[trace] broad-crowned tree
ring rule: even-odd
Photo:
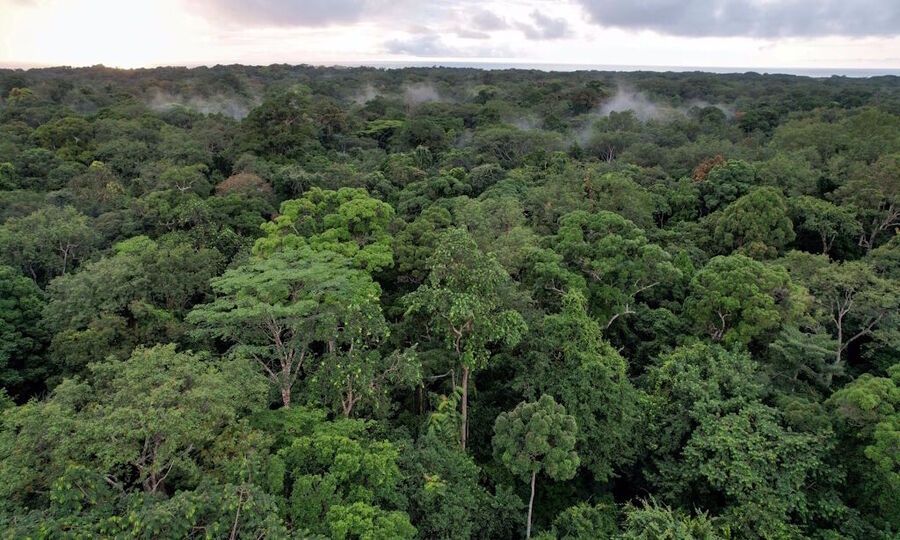
[[[214,363],[204,355],[177,352],[174,345],[160,345],[150,349],[137,349],[129,359],[99,362],[91,365],[91,383],[67,378],[45,401],[33,401],[13,411],[4,423],[0,446],[0,483],[4,499],[27,502],[30,498],[46,496],[50,485],[72,464],[82,465],[101,474],[105,482],[117,490],[126,491],[138,486],[148,493],[164,493],[171,479],[177,478],[177,487],[192,487],[199,480],[198,459],[221,431],[234,422],[241,411],[263,408],[266,398],[265,382],[244,362]]]
[[[825,256],[817,256],[793,252],[784,260],[796,280],[806,285],[811,294],[813,315],[819,324],[828,329],[836,341],[832,357],[826,371],[821,374],[820,381],[825,387],[830,387],[834,375],[843,373],[848,347],[862,339],[873,336],[884,325],[891,325],[900,307],[900,284],[895,280],[880,276],[872,264],[865,260],[838,262],[831,261]]]
[[[725,207],[723,211],[715,217],[714,241],[723,253],[737,252],[758,259],[773,258],[796,238],[784,199],[779,190],[769,187],[762,187],[754,190]]]
[[[156,242],[143,235],[117,243],[111,255],[85,264],[77,272],[58,277],[48,287],[48,305],[44,312],[44,325],[52,334],[50,357],[56,368],[53,381],[62,376],[80,373],[92,360],[109,355],[124,359],[135,346],[180,340],[187,329],[182,320],[191,306],[204,300],[211,291],[207,282],[221,270],[222,258],[216,249],[195,249],[187,244],[170,241]]]
[[[615,213],[642,228],[649,228],[653,226],[654,199],[650,193],[625,173],[615,173],[597,174],[589,169],[585,174],[585,189],[587,198],[593,203],[595,209]]]
[[[834,192],[834,196],[837,201],[854,209],[862,227],[858,243],[868,252],[878,246],[881,237],[888,235],[900,224],[900,175],[900,154],[895,153],[883,156],[864,174],[853,178]]]
[[[76,176],[69,181],[67,190],[71,193],[74,205],[87,216],[96,217],[103,213],[123,207],[127,201],[127,194],[124,186],[111,168],[99,161],[93,161],[84,173]]]
[[[900,529],[900,456],[897,449],[900,442],[900,364],[896,364],[888,370],[887,377],[864,374],[832,395],[826,402],[828,409],[834,416],[839,437],[839,451],[849,474],[845,484],[850,499],[874,521],[876,527],[883,528],[885,523],[894,532]]]
[[[706,212],[710,213],[731,203],[747,193],[755,182],[756,172],[753,166],[743,160],[729,160],[728,162],[713,167],[699,184],[700,193]]]
[[[592,506],[585,503],[580,503],[568,508],[557,515],[551,528],[552,538],[562,540],[576,540],[586,538],[612,538],[618,536],[619,530],[616,522],[620,512],[617,506],[610,502],[601,502]]]
[[[63,208],[51,207],[44,207],[23,218],[10,218],[0,228],[0,259],[7,264],[20,268],[24,274],[31,276],[39,285],[44,286],[55,276],[62,275],[73,269],[83,257],[91,252],[96,238],[90,224],[90,220],[72,207],[68,206]]]
[[[766,393],[766,380],[747,352],[728,351],[719,346],[698,342],[662,356],[648,371],[645,383],[649,396],[647,435],[647,446],[651,453],[652,465],[643,472],[668,500],[686,505],[722,505],[729,522],[745,536],[795,534],[799,532],[791,518],[794,512],[804,509],[809,502],[806,487],[829,449],[827,431],[810,433],[790,429],[780,411],[761,403]]]
[[[775,328],[791,315],[793,309],[791,280],[784,268],[779,266],[768,266],[742,255],[716,256],[694,275],[690,287],[690,293],[684,304],[685,313],[699,331],[706,333],[714,341],[728,345],[739,344],[745,346],[763,333]]]
[[[808,499],[806,488],[822,464],[824,456],[829,448],[829,443],[817,434],[795,432],[786,426],[778,410],[759,403],[752,403],[734,412],[718,417],[707,417],[702,420],[683,450],[681,479],[697,491],[709,491],[724,498],[728,507],[722,516],[743,536],[777,537],[797,535],[800,531],[791,518],[793,513],[801,511],[807,507]]]
[[[343,420],[315,423],[307,427],[278,452],[278,456],[284,463],[282,484],[289,497],[288,513],[294,526],[318,534],[329,534],[336,538],[413,538],[416,533],[403,509],[406,503],[398,488],[403,479],[398,463],[398,449],[389,441],[377,439],[368,433],[368,426],[363,420]]]
[[[304,369],[316,343],[329,354],[354,346],[355,341],[369,333],[385,330],[379,304],[380,288],[365,271],[354,268],[350,260],[332,251],[316,251],[305,245],[278,252],[264,259],[254,258],[243,266],[229,270],[223,275],[210,281],[217,298],[213,302],[196,307],[186,319],[199,326],[200,333],[224,340],[232,346],[232,353],[253,358],[278,388],[285,408],[290,407],[292,387]],[[353,324],[346,324],[352,318]]]
[[[723,540],[730,537],[727,532],[717,525],[715,520],[710,517],[707,512],[700,512],[695,516],[659,503],[655,499],[643,500],[639,506],[630,503],[624,508],[625,519],[621,536],[622,540],[659,540],[663,539],[682,540]]]
[[[392,266],[394,262],[391,246],[390,226],[394,216],[394,210],[390,205],[369,196],[364,189],[341,188],[337,192],[313,188],[303,198],[286,201],[280,205],[280,216],[262,226],[265,235],[257,241],[253,251],[262,256],[267,256],[281,249],[287,249],[305,244],[317,251],[329,250],[347,257],[359,267],[374,273]]]
[[[589,305],[592,312],[607,329],[619,318],[634,313],[635,303],[644,301],[657,287],[678,279],[680,272],[672,263],[671,257],[662,247],[648,241],[643,230],[637,227],[630,221],[612,212],[604,211],[593,213],[578,211],[561,217],[557,234],[546,241],[561,256],[570,270],[583,276],[587,284]]]
[[[889,241],[872,251],[869,258],[877,273],[884,278],[895,280],[900,280],[900,231],[897,231]]]
[[[315,114],[311,106],[308,87],[297,86],[282,93],[267,99],[259,106],[253,109],[243,121],[241,136],[236,139],[235,148],[239,151],[248,151],[282,160],[295,160],[307,158],[314,152],[321,149],[318,139]]]
[[[440,235],[453,225],[453,218],[449,210],[443,207],[431,206],[424,210],[415,220],[408,224],[393,237],[393,251],[396,261],[396,270],[398,274],[398,279],[413,286],[417,286],[426,280],[429,272],[428,261],[435,248]]]
[[[481,533],[493,516],[491,495],[479,482],[481,471],[470,454],[461,451],[456,445],[448,444],[444,437],[434,433],[426,433],[417,440],[414,446],[400,453],[400,467],[406,474],[406,487],[410,500],[410,517],[415,523],[421,537],[442,537],[470,538]],[[459,431],[453,428],[450,441]]]

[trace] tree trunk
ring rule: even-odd
[[[418,410],[420,416],[424,416],[424,393],[423,386],[424,386],[421,382],[418,386]]]
[[[530,539],[531,528],[532,518],[532,514],[533,504],[535,492],[535,482],[536,474],[533,470],[531,478],[531,491],[528,510],[528,514],[526,534],[526,539]]]
[[[283,403],[285,409],[289,409],[290,407],[291,396],[291,392],[289,387],[282,387],[281,391]]]
[[[845,348],[842,322],[844,313],[840,312],[838,316],[835,320],[837,332],[837,349],[834,362],[832,365],[832,371],[826,374],[825,379],[825,383],[826,387],[830,388],[833,378],[834,370],[838,368],[842,361],[842,353]]]
[[[466,450],[468,419],[467,403],[468,391],[469,368],[463,365],[462,382],[461,413],[462,420],[461,425],[461,447],[464,452]]]

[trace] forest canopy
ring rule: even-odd
[[[233,65],[208,68],[0,70],[0,527],[5,538],[380,538],[891,539],[900,535],[900,77],[810,78],[785,75],[406,68],[400,69]]]

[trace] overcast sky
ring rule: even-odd
[[[439,61],[666,66],[804,68],[900,68],[900,0],[564,0],[555,2],[532,0],[102,0],[0,0],[0,66],[105,64],[120,67],[230,63],[369,63],[381,61]]]

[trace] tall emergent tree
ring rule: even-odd
[[[539,472],[544,471],[553,480],[566,480],[573,477],[579,465],[579,458],[575,450],[577,427],[574,417],[567,414],[564,406],[556,403],[552,396],[544,395],[535,403],[521,402],[512,412],[500,414],[495,422],[493,444],[496,457],[513,473],[530,479],[531,488],[526,533],[526,538],[530,538],[536,477]]]
[[[224,275],[211,281],[211,285],[217,296],[213,302],[199,306],[189,314],[187,320],[200,326],[202,333],[230,342],[234,353],[252,357],[279,388],[285,408],[290,408],[292,387],[301,373],[314,343],[321,343],[328,353],[335,353],[344,343],[348,344],[370,328],[383,328],[383,320],[378,303],[380,288],[365,271],[353,268],[349,260],[331,251],[314,251],[306,245],[276,253],[266,259],[255,259],[244,266],[227,271]],[[357,324],[344,324],[350,316]]]
[[[404,299],[408,307],[407,314],[421,312],[429,315],[431,327],[440,329],[447,347],[455,357],[451,367],[454,388],[456,384],[456,370],[460,369],[462,394],[461,405],[462,422],[460,440],[461,447],[465,450],[468,432],[468,392],[471,372],[485,366],[490,358],[489,343],[501,342],[512,347],[518,343],[528,326],[517,311],[504,308],[502,291],[511,284],[510,277],[495,259],[480,252],[473,238],[464,230],[453,228],[442,235],[431,261],[431,271],[426,283]]]

